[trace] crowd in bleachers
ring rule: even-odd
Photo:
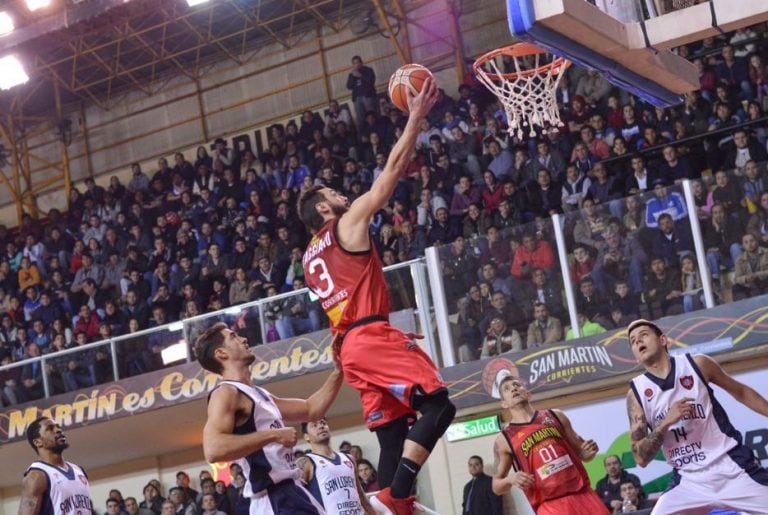
[[[686,95],[683,105],[667,109],[655,108],[610,85],[600,74],[572,66],[556,91],[565,126],[522,139],[507,134],[505,115],[493,96],[469,76],[455,96],[441,89],[437,104],[422,125],[415,153],[388,206],[375,217],[370,229],[385,265],[422,256],[426,246],[440,245],[450,309],[457,318],[457,344],[462,360],[561,341],[569,331],[550,214],[564,213],[582,335],[620,326],[639,312],[652,317],[701,306],[701,277],[695,259],[686,258],[693,249],[686,207],[678,182],[692,178],[710,266],[719,298],[760,294],[768,287],[768,196],[764,184],[768,125],[762,120],[768,107],[768,43],[761,25],[678,49],[700,67],[701,90]],[[71,191],[67,212],[51,209],[43,223],[27,215],[13,231],[0,226],[0,364],[8,363],[162,325],[305,286],[301,256],[309,235],[296,217],[295,201],[302,190],[318,183],[335,188],[353,200],[367,190],[381,172],[390,149],[402,131],[405,116],[375,95],[375,72],[355,56],[348,83],[356,113],[334,100],[323,113],[304,112],[299,120],[269,127],[267,151],[260,153],[247,143],[232,148],[221,138],[210,149],[200,145],[194,155],[159,159],[155,171],[134,164],[127,184],[112,176],[106,188],[91,179]],[[45,366],[52,394],[110,381],[114,370],[107,348],[49,360]],[[267,342],[322,328],[326,319],[305,294],[267,306]],[[34,364],[0,371],[1,403],[13,404],[42,397],[42,366]],[[119,366],[122,377],[162,367],[163,338],[138,339]]]

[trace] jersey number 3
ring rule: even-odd
[[[331,295],[334,289],[334,283],[325,262],[322,258],[318,257],[309,262],[308,268],[309,274],[315,275],[320,283],[317,290],[315,292],[320,298],[324,299]]]

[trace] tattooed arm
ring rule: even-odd
[[[642,407],[631,389],[627,394],[627,409],[630,427],[631,447],[636,463],[642,467],[647,466],[653,459],[661,448],[666,434],[670,428],[684,417],[693,415],[692,398],[684,398],[674,402],[670,407],[666,415],[655,429],[649,432],[648,424]]]
[[[43,504],[43,496],[48,486],[48,480],[46,475],[41,471],[32,469],[25,476],[22,483],[22,494],[18,514],[21,515],[38,515],[41,511]]]

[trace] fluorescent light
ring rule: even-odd
[[[10,55],[0,58],[0,90],[7,90],[13,87],[27,82],[29,78],[16,56]]]
[[[162,360],[164,365],[166,365],[187,359],[188,355],[188,344],[183,340],[175,344],[170,345],[161,351]]]
[[[0,11],[0,36],[6,35],[12,32],[15,28],[13,20],[8,13],[4,11]]]
[[[46,7],[50,4],[50,0],[26,0],[27,7],[30,11],[34,11]]]
[[[187,0],[188,6],[193,7],[207,2],[209,0]]]

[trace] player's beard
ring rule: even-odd
[[[341,204],[332,204],[331,207],[333,213],[336,217],[340,217],[348,211],[348,206]]]
[[[57,442],[49,449],[54,453],[60,455],[69,447],[69,442],[65,442],[61,443]]]

